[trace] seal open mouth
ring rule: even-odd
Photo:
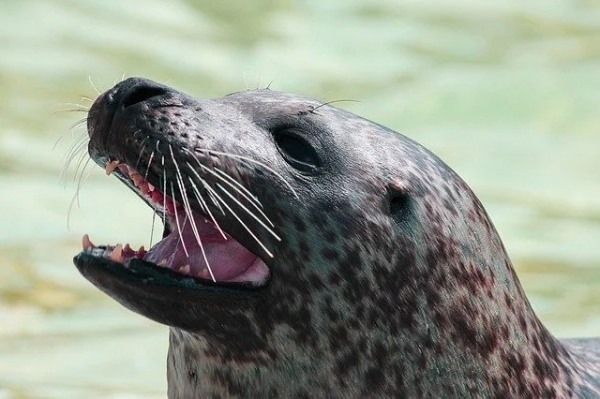
[[[214,165],[206,166],[199,160],[204,155],[186,139],[193,131],[182,120],[181,114],[198,106],[194,100],[169,88],[139,79],[130,79],[99,96],[90,109],[88,117],[89,153],[93,160],[105,169],[107,175],[115,175],[153,208],[163,221],[165,227],[162,240],[147,250],[142,247],[135,251],[129,244],[105,245],[95,246],[87,234],[82,237],[83,251],[73,259],[82,274],[101,289],[132,309],[164,322],[162,317],[148,315],[147,306],[156,301],[167,307],[175,303],[185,303],[185,299],[179,294],[200,295],[234,289],[260,288],[267,284],[270,274],[268,266],[256,253],[262,250],[271,255],[245,222],[235,212],[231,206],[240,208],[260,223],[265,224],[247,208],[248,204],[258,200],[241,184]],[[252,238],[261,245],[256,248],[243,239],[244,235]],[[166,131],[166,126],[172,129],[175,124],[181,129],[176,133]],[[229,185],[228,189],[223,189],[220,197],[211,184],[217,188]],[[145,140],[138,140],[141,135],[145,135]]]
[[[156,212],[162,214],[165,224],[165,236],[147,251],[142,246],[137,250],[132,249],[129,244],[110,246],[95,246],[86,234],[82,239],[83,253],[107,259],[127,266],[132,259],[140,259],[170,270],[187,277],[219,283],[243,283],[250,286],[261,286],[267,281],[270,271],[262,260],[244,247],[230,235],[221,229],[213,218],[189,208],[187,213],[184,204],[179,203],[148,182],[133,168],[118,161],[110,161],[105,168],[108,176],[117,169],[120,179],[127,179],[128,184],[154,208]]]

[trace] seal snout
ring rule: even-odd
[[[89,112],[88,123],[88,130],[91,137],[97,134],[104,135],[108,133],[112,126],[114,119],[119,117],[123,113],[128,112],[130,108],[143,103],[156,102],[169,93],[169,88],[146,79],[136,78],[129,78],[102,94],[96,99]]]

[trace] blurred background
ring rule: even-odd
[[[542,320],[558,336],[600,336],[600,66],[600,9],[598,1],[507,1],[497,4],[470,0],[423,2],[344,0],[175,1],[149,0],[100,1],[55,0],[51,2],[3,0],[0,9],[0,398],[158,398],[166,396],[167,329],[128,311],[98,291],[78,274],[70,259],[80,250],[81,235],[88,233],[98,243],[130,242],[136,246],[149,244],[152,212],[114,178],[107,178],[99,167],[93,168],[68,219],[69,207],[78,185],[73,180],[77,159],[64,180],[59,178],[68,150],[85,129],[70,127],[86,116],[84,112],[64,112],[91,105],[88,100],[126,76],[145,76],[176,87],[198,97],[218,97],[231,92],[267,86],[324,100],[355,99],[335,104],[402,132],[425,145],[458,171],[480,197],[497,226],[532,303]]]

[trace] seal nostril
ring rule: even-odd
[[[125,94],[122,100],[122,105],[124,109],[128,107],[147,100],[153,97],[161,96],[167,93],[166,89],[158,87],[140,86],[135,88],[128,93]]]

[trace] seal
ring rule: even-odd
[[[125,245],[95,246],[86,234],[83,239],[84,250],[73,261],[86,278],[125,307],[171,327],[168,360],[168,393],[171,398],[216,397],[405,397],[484,398],[600,397],[600,340],[558,340],[542,325],[528,302],[501,241],[481,203],[459,176],[428,150],[399,133],[335,107],[295,95],[267,90],[246,91],[215,99],[195,99],[172,88],[136,77],[123,81],[97,98],[88,114],[89,152],[94,161],[125,183],[163,218],[165,229],[162,240],[146,251]]]

